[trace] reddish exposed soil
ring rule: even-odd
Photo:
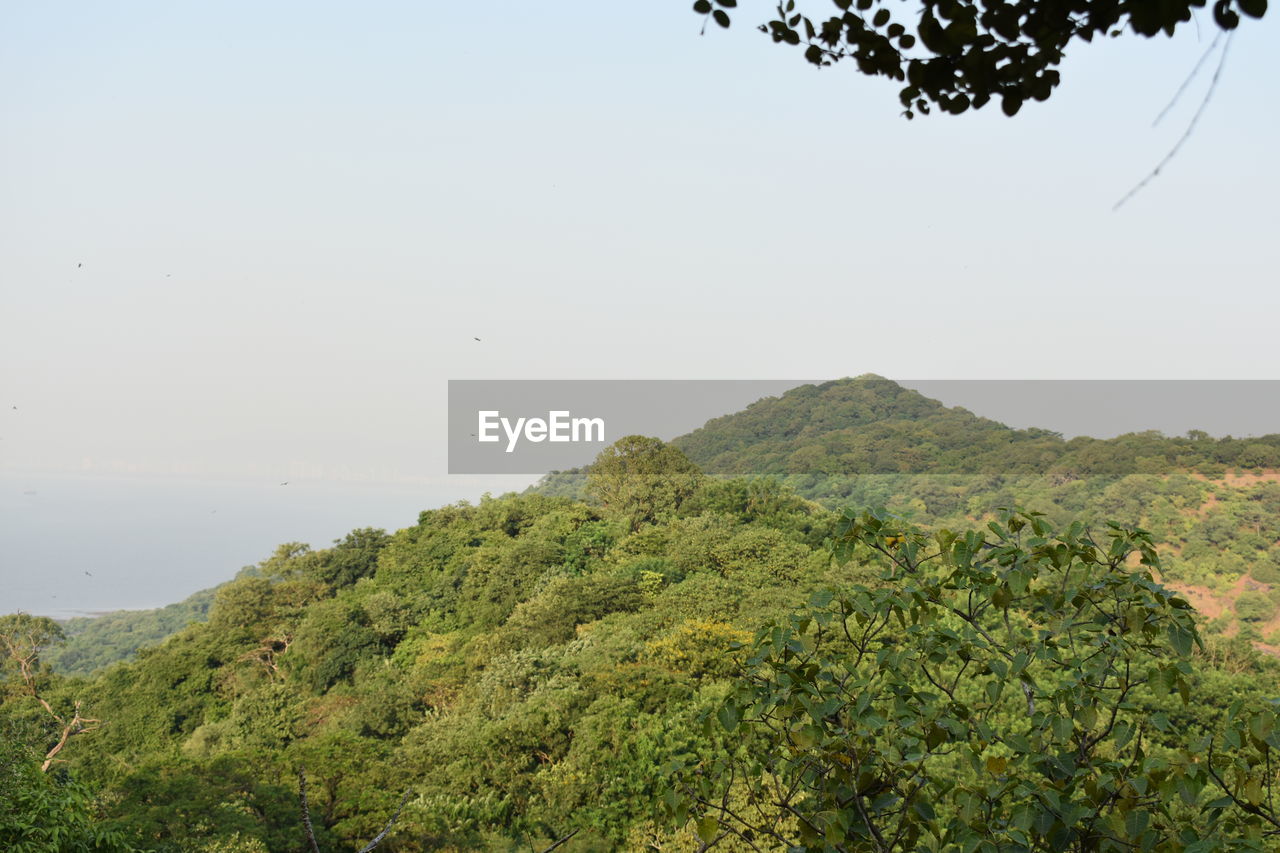
[[[1225,592],[1215,592],[1203,586],[1187,585],[1172,582],[1165,584],[1186,598],[1198,612],[1208,619],[1214,619],[1229,611],[1234,612],[1235,601],[1243,593],[1247,591],[1267,592],[1272,586],[1259,582],[1248,576],[1242,576]],[[1265,638],[1280,629],[1280,609],[1275,616],[1265,623],[1259,623],[1255,626],[1260,634]],[[1254,642],[1255,649],[1275,657],[1280,657],[1280,647],[1262,642]],[[1238,623],[1233,623],[1225,633],[1232,637],[1238,630]]]

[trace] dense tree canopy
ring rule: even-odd
[[[1255,707],[1252,739],[1226,734],[1227,750],[1176,731],[1159,704],[1176,695],[1184,707],[1192,701],[1192,652],[1200,642],[1189,603],[1153,582],[1159,559],[1145,532],[1112,525],[1099,542],[1081,524],[1057,533],[1036,513],[1005,513],[984,531],[926,533],[882,512],[852,513],[839,539],[844,549],[882,569],[875,583],[821,594],[798,616],[763,628],[747,661],[747,673],[715,716],[731,737],[682,776],[704,842],[729,834],[766,848],[812,851],[996,851],[1269,850],[1280,828],[1270,802],[1274,782],[1268,750],[1280,745],[1271,709]]]
[[[588,491],[602,503],[611,514],[625,519],[632,530],[638,529],[641,524],[654,521],[670,514],[679,508],[682,502],[694,493],[701,477],[701,471],[679,450],[655,438],[634,435],[621,438],[603,451],[592,466],[587,485]]]
[[[1162,33],[1172,36],[1208,0],[923,0],[905,7],[887,0],[830,0],[831,9],[822,15],[813,8],[821,4],[781,0],[773,17],[759,28],[779,43],[803,47],[806,61],[825,67],[848,59],[862,74],[887,77],[903,84],[898,95],[908,117],[936,108],[956,115],[998,99],[1005,114],[1015,115],[1026,100],[1046,100],[1060,81],[1059,66],[1073,42],[1129,33],[1149,37]],[[1213,0],[1213,23],[1223,30],[1234,30],[1244,16],[1259,18],[1266,12],[1267,0]],[[695,0],[693,10],[727,28],[738,0]]]

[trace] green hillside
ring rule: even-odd
[[[1069,440],[1045,429],[1016,430],[958,407],[948,407],[886,379],[871,375],[797,388],[717,419],[672,442],[708,473],[722,476],[773,477],[803,496],[832,508],[882,506],[927,526],[955,526],[984,521],[993,507],[1016,504],[1041,511],[1060,525],[1075,519],[1112,519],[1149,528],[1166,551],[1164,578],[1187,592],[1215,620],[1211,627],[1280,649],[1280,455],[1280,434],[1241,439],[1196,433],[1174,438],[1152,431],[1102,439],[1079,437]],[[585,498],[585,470],[551,473],[535,489],[542,493]],[[1249,619],[1236,619],[1236,602],[1243,595]]]
[[[696,849],[708,817],[684,823],[680,768],[730,747],[703,721],[739,690],[743,657],[733,648],[823,591],[883,586],[880,548],[915,549],[932,540],[908,527],[882,528],[846,562],[830,549],[849,521],[768,481],[693,477],[677,492],[638,475],[624,457],[592,489],[608,498],[606,507],[539,495],[511,496],[424,512],[416,524],[390,536],[366,529],[321,552],[290,544],[217,591],[209,618],[91,679],[63,678],[46,670],[27,681],[11,659],[0,705],[0,721],[25,747],[10,762],[38,762],[61,728],[33,696],[35,692],[66,721],[73,708],[100,723],[70,737],[57,766],[86,793],[58,800],[35,770],[13,783],[23,795],[67,815],[68,826],[123,841],[86,848],[173,851],[301,851],[307,848],[298,817],[297,772],[306,767],[315,832],[322,850],[355,850],[378,832],[407,790],[408,800],[384,849],[398,851],[543,849],[569,835],[562,850]],[[1239,643],[1213,639],[1171,676],[1196,702],[1183,706],[1175,691],[1138,683],[1122,719],[1165,715],[1169,720],[1143,737],[1143,751],[1173,761],[1184,738],[1214,731],[1232,699],[1265,699],[1280,686],[1276,664]],[[1207,831],[1247,813],[1196,810],[1218,794],[1199,788],[1169,802],[1167,819]],[[1143,672],[1169,654],[1162,628],[1128,653]],[[981,713],[998,726],[1022,719],[1017,692]],[[1111,548],[1108,576],[1130,585],[1126,548]],[[971,549],[990,536],[993,559],[1003,552],[989,530],[951,539]],[[4,616],[0,633],[20,644],[29,622]],[[969,771],[953,765],[935,780],[963,782]],[[919,815],[953,813],[945,796]],[[1034,725],[1061,730],[1060,718],[1040,715]],[[1047,673],[1042,704],[1060,694]]]
[[[140,648],[154,645],[192,623],[206,620],[216,590],[210,589],[197,592],[180,602],[160,608],[144,610],[121,610],[90,617],[78,617],[61,622],[66,641],[48,650],[43,659],[57,672],[66,675],[87,675],[118,661],[131,659]]]
[[[318,849],[358,851],[397,815],[380,851],[775,850],[1272,850],[1280,818],[1270,807],[1280,729],[1270,701],[1280,694],[1280,664],[1269,653],[1280,590],[1280,482],[1268,466],[1226,467],[1274,444],[1139,434],[1101,442],[1011,429],[872,378],[802,389],[709,424],[674,445],[633,437],[604,452],[572,496],[526,493],[426,511],[402,531],[357,530],[325,550],[290,543],[215,591],[208,615],[124,661],[85,676],[58,674],[47,665],[62,629],[22,614],[0,617],[5,669],[0,689],[0,845],[9,850],[310,851],[299,813],[298,774],[304,770]],[[838,448],[883,467],[852,474],[827,459]],[[755,446],[770,476],[729,476],[749,463]],[[902,468],[923,447],[923,471]],[[933,458],[968,458],[959,472]]]
[[[1147,431],[1104,440],[1086,437],[1064,440],[1059,434],[1043,429],[1013,429],[958,407],[948,407],[884,378],[871,375],[796,388],[779,397],[760,400],[742,411],[718,418],[672,442],[708,473],[719,475],[769,475],[800,478],[806,492],[815,497],[837,496],[841,480],[871,474],[927,474],[1019,476],[1032,474],[1062,480],[1144,473],[1195,472],[1214,478],[1233,468],[1257,469],[1280,468],[1280,434],[1245,439],[1213,438],[1201,432],[1178,438]]]
[[[1215,621],[1214,628],[1280,647],[1280,611],[1257,605],[1258,594],[1268,596],[1280,581],[1280,435],[1243,439],[1137,433],[1106,440],[1083,437],[1068,441],[1045,429],[1016,430],[957,407],[948,407],[886,379],[871,375],[798,388],[714,420],[673,442],[706,472],[722,476],[771,476],[804,496],[830,506],[884,506],[925,525],[954,525],[981,520],[991,507],[1018,503],[1044,512],[1060,524],[1075,518],[1111,518],[1151,528],[1166,550],[1165,579],[1181,586]],[[206,590],[183,602],[153,611],[123,612],[65,622],[66,642],[50,650],[44,658],[58,673],[86,675],[159,641],[190,622],[205,619],[214,591]],[[586,472],[578,470],[548,474],[533,491],[544,495],[585,499]],[[1235,620],[1235,601],[1243,594],[1252,619]]]
[[[720,475],[783,475],[819,472],[848,475],[871,473],[928,472],[977,473],[998,465],[1004,471],[1041,471],[1064,454],[1064,443],[1058,435],[1044,430],[1013,430],[960,408],[950,408],[881,377],[869,376],[798,387],[777,398],[764,398],[740,412],[713,419],[699,429],[672,442],[709,473]]]
[[[955,477],[957,483],[1037,476],[1056,486],[1091,478],[1117,479],[1132,474],[1189,474],[1215,481],[1230,472],[1264,472],[1280,468],[1280,433],[1248,438],[1214,437],[1198,430],[1177,438],[1150,431],[1102,439],[1081,436],[1068,440],[1048,429],[1014,429],[959,407],[949,407],[882,377],[870,375],[795,388],[778,397],[765,398],[736,413],[727,414],[672,442],[706,473],[719,476],[771,476],[785,480],[807,497],[837,503],[856,493],[855,481],[874,475],[935,475]],[[548,474],[535,489],[542,494],[582,497],[586,468]]]

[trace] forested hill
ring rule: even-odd
[[[920,524],[955,527],[982,521],[995,507],[1017,505],[1043,512],[1057,523],[1112,519],[1149,528],[1165,553],[1164,579],[1185,591],[1220,630],[1280,649],[1280,435],[1216,439],[1201,431],[1174,438],[1152,430],[1105,439],[1079,437],[1068,440],[1046,429],[1015,429],[958,407],[949,407],[882,377],[869,375],[800,387],[714,420],[673,442],[705,472],[723,477],[772,477],[803,496],[832,508],[883,506]],[[584,497],[585,471],[549,474],[536,489],[544,494]]]
[[[964,477],[1040,478],[1053,485],[1098,478],[1118,479],[1131,474],[1190,474],[1215,481],[1230,471],[1263,472],[1280,468],[1280,434],[1243,438],[1216,438],[1198,430],[1176,438],[1152,430],[1103,439],[1084,436],[1068,439],[1046,428],[1015,429],[960,407],[950,407],[880,376],[868,375],[795,388],[778,397],[764,398],[737,412],[708,421],[704,426],[672,441],[706,473],[719,476],[772,476],[782,479],[806,497],[837,506],[859,496],[854,480],[872,475],[944,475]],[[534,490],[549,495],[582,496],[585,469],[547,474]]]
[[[42,661],[61,633],[52,621],[18,613],[0,617],[0,849],[122,853],[292,853],[363,849],[396,814],[385,852],[705,850],[733,814],[764,822],[770,841],[725,850],[975,850],[985,837],[1002,850],[1111,849],[1263,851],[1231,840],[1261,835],[1277,779],[1266,749],[1280,749],[1280,727],[1268,700],[1280,693],[1280,664],[1210,624],[1196,644],[1189,604],[1160,588],[1143,566],[1159,566],[1146,534],[1048,521],[969,508],[981,522],[922,530],[887,513],[839,514],[798,496],[771,478],[707,478],[674,447],[642,438],[622,440],[600,456],[589,477],[594,503],[541,495],[511,495],[428,511],[396,534],[360,529],[323,551],[290,544],[217,590],[207,619],[89,678],[59,676]],[[1065,501],[1089,500],[1181,524],[1205,481],[1135,475]],[[765,760],[783,784],[809,784],[802,801],[746,800]],[[826,844],[874,821],[939,843]],[[1234,765],[1226,783],[1208,778],[1197,761],[1209,736]],[[774,732],[741,710],[758,695],[787,719]],[[1248,624],[1262,625],[1272,585],[1257,580]],[[298,779],[305,770],[315,845],[303,834]],[[1122,848],[1088,844],[1095,823],[1125,839]],[[1276,533],[1261,514],[1256,540],[1234,540],[1256,553]],[[849,820],[847,784],[876,814]],[[1181,549],[1219,556],[1226,550],[1200,540]],[[929,494],[921,513],[952,505]]]
[[[1067,440],[1046,429],[1014,429],[959,407],[949,407],[885,378],[869,375],[796,388],[779,397],[762,399],[741,411],[720,417],[673,442],[706,473],[723,477],[771,475],[805,497],[833,507],[883,505],[923,523],[957,525],[976,520],[993,507],[1015,503],[1046,512],[1062,524],[1075,517],[1110,517],[1151,527],[1169,549],[1167,577],[1190,588],[1207,613],[1229,619],[1241,594],[1258,592],[1241,584],[1280,581],[1280,486],[1273,472],[1280,467],[1280,434],[1250,439],[1216,439],[1203,434],[1176,438],[1149,431],[1106,440],[1083,437]],[[66,623],[66,643],[47,652],[45,660],[61,673],[85,675],[158,642],[190,622],[205,620],[214,590],[157,611],[124,612]],[[585,472],[550,474],[534,491],[550,496],[584,497]],[[1280,647],[1280,615],[1273,619],[1270,608],[1252,608],[1265,616],[1245,628],[1259,640],[1272,635]]]
[[[717,418],[673,442],[706,472],[719,475],[854,475],[916,473],[1046,475],[1059,479],[1123,475],[1136,472],[1167,473],[1177,469],[1219,477],[1226,468],[1280,468],[1280,433],[1258,438],[1213,438],[1202,432],[1183,437],[1167,437],[1153,431],[1102,439],[1079,437],[1069,440],[1047,429],[1014,429],[959,407],[949,407],[885,378],[868,375],[796,388],[779,397],[762,399],[740,412]]]
[[[1057,434],[1044,430],[1015,430],[961,408],[951,408],[882,377],[869,375],[792,389],[779,397],[767,397],[738,412],[719,417],[673,442],[706,472],[721,475],[758,474],[782,475],[820,471],[845,474],[977,470],[977,459],[999,455],[1004,466],[1039,466],[1062,455],[1064,442]]]
[[[45,662],[58,672],[69,675],[88,675],[101,668],[117,661],[130,659],[142,647],[154,645],[192,623],[206,620],[215,595],[214,588],[196,592],[183,601],[160,608],[144,610],[121,610],[94,616],[69,619],[61,624],[66,641],[45,653]]]

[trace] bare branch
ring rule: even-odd
[[[1151,123],[1154,128],[1178,102],[1190,84],[1198,74],[1204,63],[1209,56],[1216,48],[1221,37],[1221,30],[1215,34],[1209,46],[1201,56],[1190,73],[1180,86],[1170,101]]]
[[[579,829],[575,829],[555,842],[551,845],[543,850],[542,853],[549,853],[568,841],[578,834]]]
[[[306,790],[305,767],[299,767],[299,794],[303,824],[305,829],[306,835],[313,853],[320,853],[318,845],[315,837],[309,810],[306,794]]]
[[[359,853],[368,853],[380,844],[389,833],[402,811],[408,800],[410,794],[410,790],[406,789],[401,801],[395,812],[381,831],[371,842],[359,851]],[[554,849],[558,844],[549,849]]]

